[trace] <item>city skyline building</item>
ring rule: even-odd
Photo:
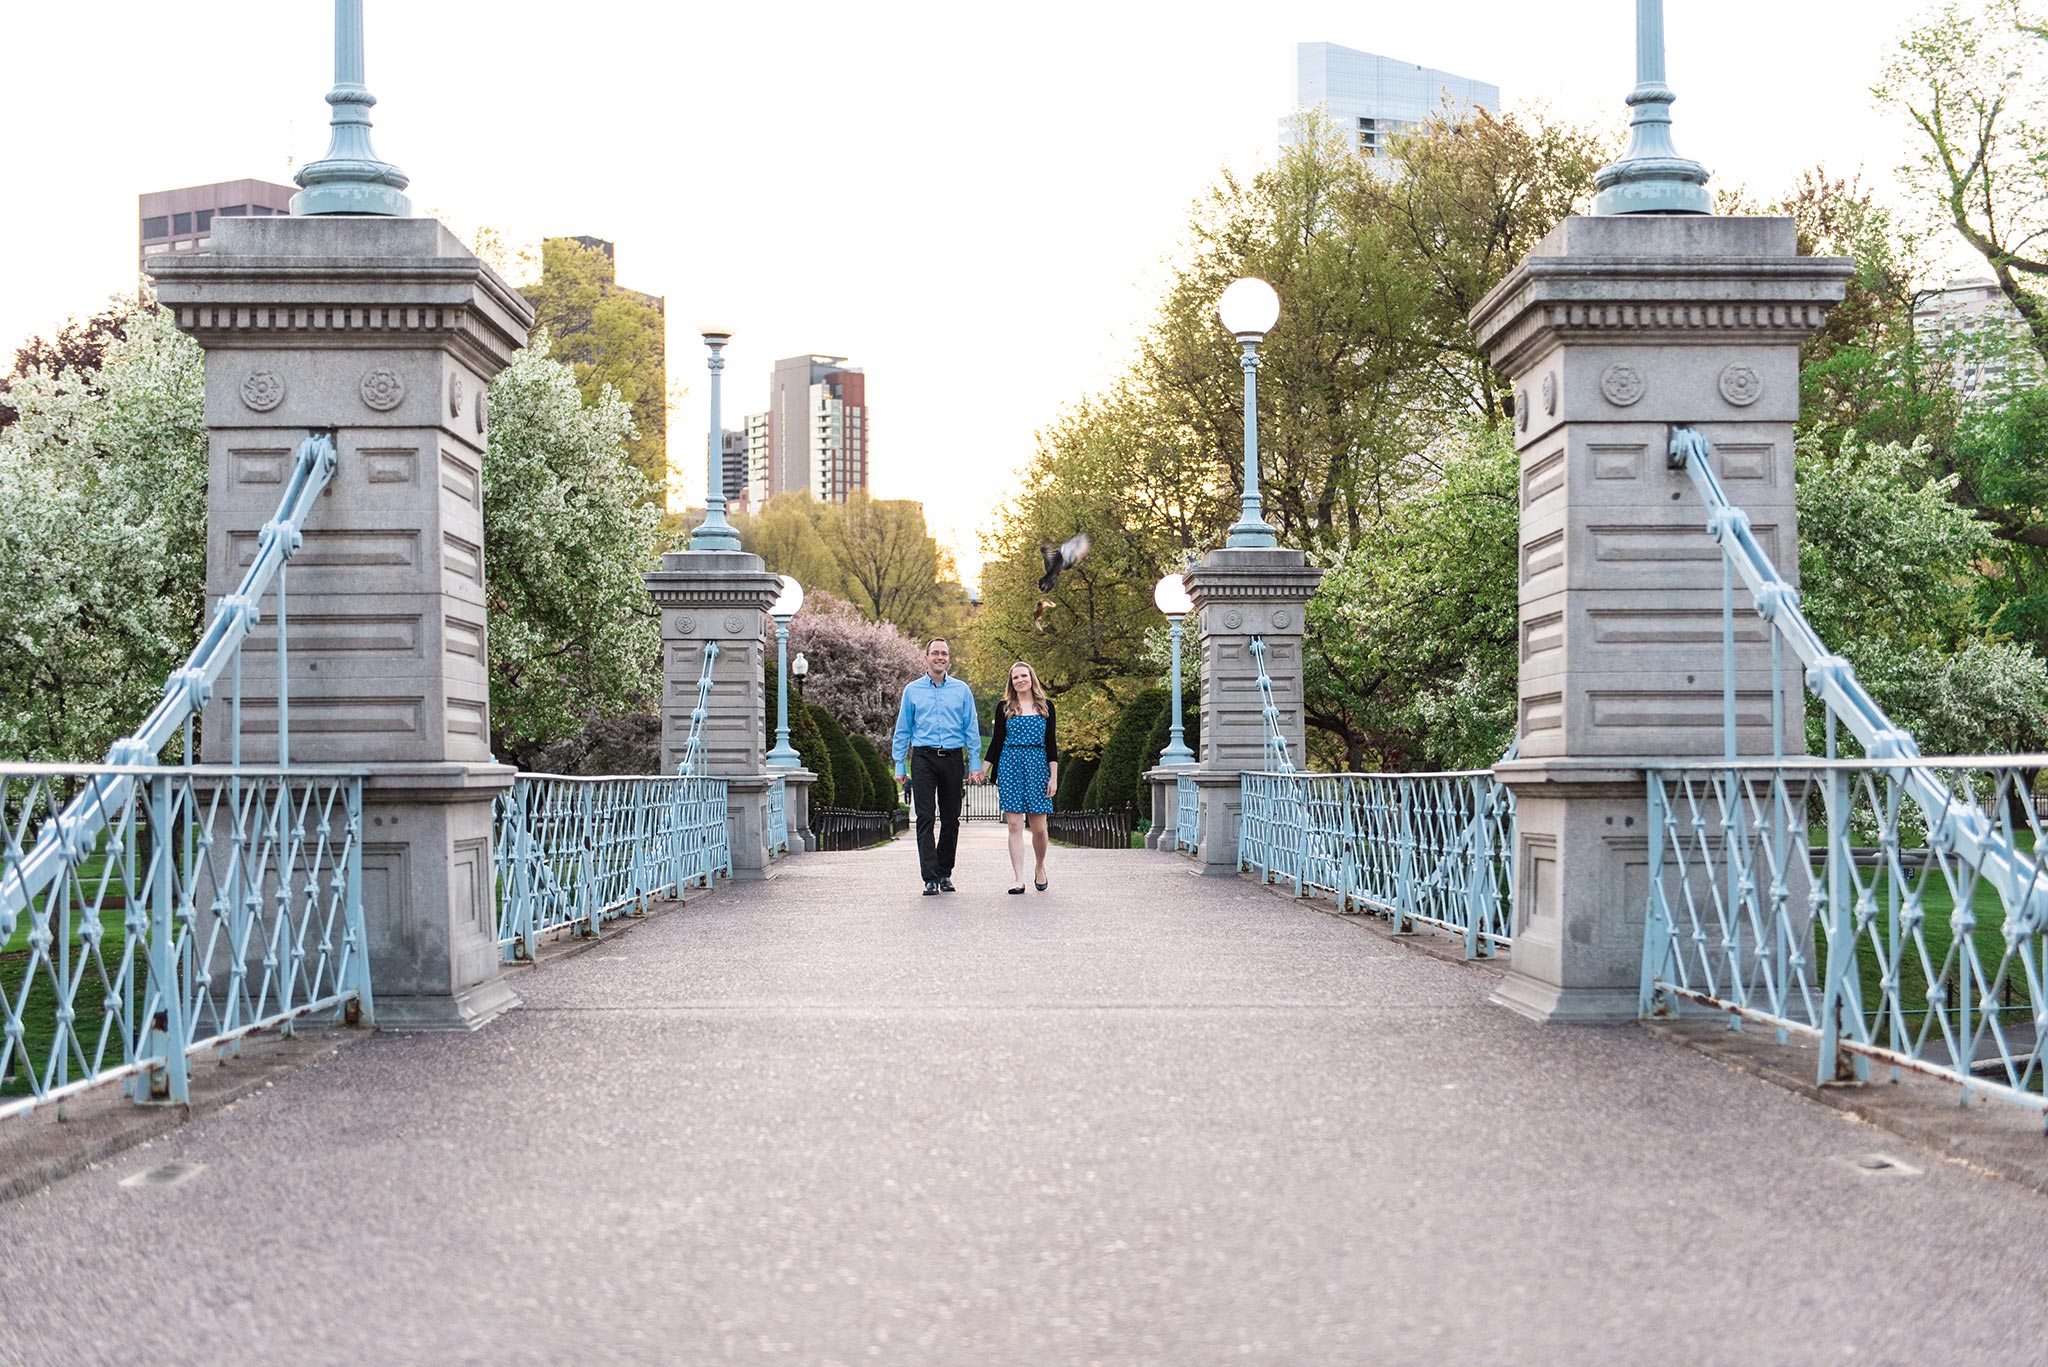
[[[748,485],[749,470],[747,432],[743,429],[721,429],[722,490],[729,517],[749,510]]]
[[[211,221],[217,217],[288,215],[290,199],[298,190],[294,187],[249,178],[143,193],[138,196],[138,266],[145,269],[153,256],[178,251],[204,251],[210,246]]]
[[[771,374],[768,410],[745,417],[748,504],[757,509],[778,494],[803,490],[820,502],[844,503],[852,493],[868,489],[870,424],[863,368],[845,364],[847,357],[815,354],[778,360]]]
[[[2037,352],[2027,345],[2028,331],[2024,318],[1990,277],[1955,280],[1937,290],[1924,291],[1918,298],[1913,313],[1913,327],[1927,346],[1953,346],[1952,381],[1957,391],[1966,397],[1997,394],[2022,374],[2031,381],[2040,375],[2043,365]]]
[[[1327,42],[1297,43],[1296,110],[1321,107],[1337,130],[1354,139],[1361,156],[1379,163],[1389,158],[1391,138],[1437,113],[1457,114],[1474,107],[1499,109],[1500,87],[1473,78]],[[1282,142],[1291,146],[1299,140],[1300,129],[1295,115],[1281,119]]]

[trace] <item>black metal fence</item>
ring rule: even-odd
[[[811,829],[821,851],[841,851],[862,849],[888,841],[898,828],[893,813],[826,807],[812,813],[810,820]]]
[[[1130,849],[1134,823],[1134,813],[1129,809],[1122,810],[1055,812],[1047,817],[1047,831],[1051,839],[1062,844],[1097,849]]]

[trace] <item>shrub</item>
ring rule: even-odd
[[[845,728],[833,714],[821,706],[813,704],[807,707],[828,748],[834,778],[835,794],[832,805],[857,810],[868,810],[870,781],[864,766],[850,744]]]
[[[810,708],[793,696],[790,700],[791,744],[798,752],[803,767],[817,775],[810,794],[810,803],[813,810],[836,805],[837,790],[831,754],[824,734],[815,720]]]
[[[866,736],[857,732],[848,732],[849,742],[867,772],[870,786],[869,810],[887,813],[897,805],[897,788],[889,762]]]
[[[1125,708],[1104,749],[1100,765],[1085,796],[1088,810],[1115,810],[1136,805],[1145,756],[1146,743],[1155,722],[1170,706],[1170,697],[1165,689],[1149,688],[1138,693]]]
[[[1063,751],[1060,763],[1060,779],[1054,805],[1057,811],[1073,811],[1083,809],[1085,796],[1099,765],[1099,757],[1091,756],[1072,757]]]

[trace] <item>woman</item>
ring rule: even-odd
[[[1054,711],[1032,666],[1021,661],[1013,663],[1004,697],[996,709],[992,739],[985,761],[996,777],[1000,801],[1008,823],[1010,857],[1016,882],[1008,891],[1014,895],[1024,893],[1024,831],[1028,820],[1036,862],[1033,882],[1041,893],[1049,884],[1045,865],[1048,842],[1046,822],[1057,787],[1058,758]]]

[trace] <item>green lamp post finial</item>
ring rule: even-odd
[[[332,108],[330,147],[323,158],[300,167],[294,178],[302,190],[291,199],[290,210],[294,216],[348,215],[410,217],[412,205],[403,192],[410,179],[397,167],[378,158],[371,143],[368,110],[377,102],[364,83],[363,0],[335,0],[335,85],[325,98]]]
[[[1637,0],[1637,83],[1625,101],[1632,109],[1629,146],[1618,160],[1596,171],[1593,213],[1597,216],[1637,214],[1712,214],[1712,197],[1704,186],[1709,174],[1700,163],[1679,156],[1671,140],[1669,106],[1677,97],[1665,83],[1662,0]]]

